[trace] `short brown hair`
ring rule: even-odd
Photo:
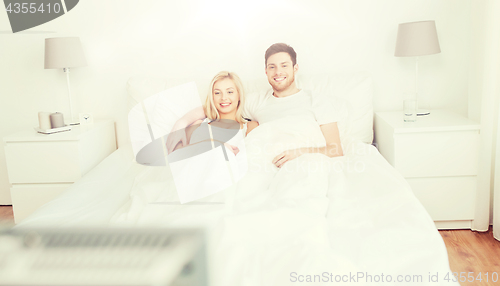
[[[272,45],[266,50],[265,57],[265,64],[267,67],[267,61],[269,57],[277,53],[284,52],[285,52],[289,54],[292,61],[293,66],[295,66],[296,62],[296,53],[292,47],[284,43],[277,43]]]

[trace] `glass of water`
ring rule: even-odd
[[[417,100],[415,99],[408,99],[404,100],[403,108],[404,116],[404,121],[407,122],[415,122],[417,118]]]

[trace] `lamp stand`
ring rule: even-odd
[[[419,99],[418,86],[418,66],[419,56],[415,57],[416,61],[415,70],[415,97],[417,101],[417,116],[421,116],[428,115],[430,114],[430,110],[424,109],[419,108],[421,101],[417,99]]]
[[[68,125],[76,125],[80,124],[77,119],[76,121],[73,116],[73,108],[71,92],[70,81],[69,76],[70,72],[70,68],[63,68],[63,70],[66,74],[67,83],[68,87],[68,94],[70,110],[70,117]]]

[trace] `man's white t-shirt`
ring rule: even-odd
[[[340,115],[328,99],[323,96],[318,94],[314,95],[310,91],[302,90],[294,94],[284,97],[274,97],[272,88],[269,91],[250,94],[246,97],[244,109],[245,117],[263,124],[278,119],[288,117],[311,116],[321,125],[338,121]]]

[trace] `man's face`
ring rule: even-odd
[[[268,58],[266,68],[266,73],[269,82],[275,91],[281,92],[287,90],[294,82],[294,76],[298,69],[298,65],[293,66],[291,58],[289,54],[285,52],[281,52],[272,55]]]

